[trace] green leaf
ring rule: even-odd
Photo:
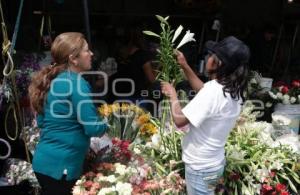
[[[291,189],[296,193],[297,193],[297,189],[290,179],[288,179],[288,182]]]
[[[157,34],[151,31],[143,31],[143,33],[147,35],[156,37],[160,38],[161,37]]]

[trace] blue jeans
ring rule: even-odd
[[[185,167],[185,174],[186,186],[188,195],[214,195],[215,189],[219,181],[223,175],[225,165],[225,161],[221,167],[216,170],[216,168],[213,168],[201,170],[193,170],[190,166],[186,164]]]

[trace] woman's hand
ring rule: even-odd
[[[177,96],[177,94],[175,89],[172,84],[171,84],[167,82],[161,82],[161,89],[163,94],[171,99],[172,98],[176,98]]]
[[[186,68],[184,67],[189,66],[183,53],[178,50],[175,50],[175,53],[177,57],[177,61],[181,66],[182,68]]]

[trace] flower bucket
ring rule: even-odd
[[[261,87],[263,91],[267,91],[271,90],[272,86],[273,80],[272,78],[262,77],[261,79],[260,77],[259,84]]]
[[[300,117],[300,104],[284,105],[286,104],[277,104],[274,108],[275,113],[280,114],[291,120],[290,125],[289,123],[288,127],[297,134],[299,133]]]

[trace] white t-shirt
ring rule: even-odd
[[[236,120],[240,113],[241,109],[241,100],[238,101],[231,98],[230,94],[225,93],[226,97],[224,95],[223,90],[223,86],[215,80],[213,80],[204,84],[204,86],[188,104],[187,104],[182,111],[185,116],[190,122],[190,131],[184,136],[182,146],[183,153],[182,158],[185,163],[195,170],[213,168],[221,165],[225,157],[225,150],[224,148],[226,141],[231,129],[234,127]]]

